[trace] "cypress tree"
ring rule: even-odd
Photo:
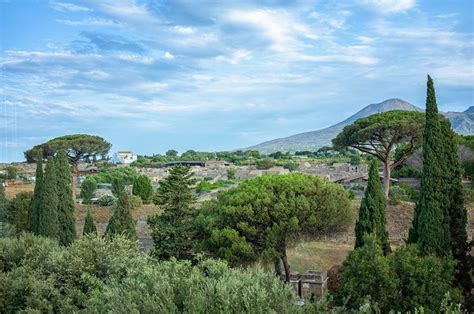
[[[151,180],[147,176],[143,175],[140,175],[134,180],[133,185],[132,194],[140,197],[145,204],[150,202],[151,199],[153,195],[153,188]]]
[[[440,256],[448,256],[451,254],[450,245],[449,216],[445,205],[450,203],[446,191],[446,186],[451,185],[447,181],[446,174],[448,170],[444,159],[446,150],[444,141],[447,133],[443,131],[443,125],[439,116],[433,82],[430,76],[428,76],[425,118],[425,127],[423,135],[423,169],[421,181],[420,197],[415,208],[412,226],[409,232],[408,242],[413,243],[418,243],[422,253],[427,254],[434,254]]]
[[[373,160],[370,165],[367,189],[361,202],[358,220],[355,226],[355,234],[356,236],[355,249],[364,245],[364,235],[374,235],[383,251],[385,255],[390,252],[390,247],[388,239],[388,233],[386,230],[386,216],[385,212],[386,208],[386,204],[378,169],[377,161]]]
[[[91,234],[93,235],[97,235],[97,229],[92,216],[89,209],[88,209],[84,224],[83,233],[83,235]]]
[[[67,156],[63,149],[57,153],[55,164],[56,166],[56,176],[58,199],[58,206],[57,210],[58,214],[58,235],[60,244],[64,245],[68,245],[73,242],[76,237],[73,196],[71,186],[71,174]]]
[[[49,157],[45,168],[43,192],[39,206],[38,229],[37,234],[53,238],[58,239],[58,203],[59,205],[56,173],[56,161],[54,157]]]
[[[35,179],[35,186],[34,191],[31,202],[28,212],[28,229],[35,234],[38,234],[39,226],[39,219],[40,205],[42,201],[43,192],[44,188],[43,167],[43,163],[41,154],[38,154],[37,161]]]
[[[130,199],[129,201],[129,196],[126,192],[122,192],[118,199],[117,206],[113,214],[108,223],[105,234],[108,237],[112,237],[116,234],[123,234],[127,237],[132,240],[136,240],[138,239],[135,228],[135,222],[132,217]]]
[[[0,186],[0,222],[5,223],[8,221],[7,205],[7,201],[5,193],[5,188],[1,183]]]
[[[441,124],[444,134],[443,144],[444,142],[446,150],[443,160],[447,168],[445,181],[447,184],[445,185],[448,201],[446,205],[449,218],[449,225],[451,252],[453,257],[457,262],[457,270],[456,278],[461,287],[467,292],[471,291],[472,282],[469,274],[470,270],[469,253],[469,248],[466,228],[467,222],[467,212],[464,203],[464,194],[461,176],[461,167],[457,149],[457,143],[455,139],[455,134],[452,130],[449,120],[442,118]]]

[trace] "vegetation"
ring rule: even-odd
[[[89,234],[92,235],[97,235],[97,229],[92,216],[90,212],[88,209],[86,217],[84,222],[83,233],[84,236]]]
[[[13,166],[10,166],[6,167],[6,169],[7,174],[6,177],[8,180],[15,180],[17,178],[18,172],[17,168]]]
[[[37,158],[36,170],[35,175],[35,185],[33,194],[32,199],[28,213],[28,226],[29,230],[35,234],[38,234],[39,226],[39,218],[41,207],[44,187],[43,166],[43,162],[42,158]]]
[[[209,202],[204,205],[197,220],[199,225],[198,229],[203,239],[201,246],[206,251],[214,256],[225,259],[234,265],[251,262],[260,258],[279,264],[280,259],[284,266],[287,282],[289,278],[289,265],[287,259],[287,251],[290,241],[302,236],[328,233],[347,226],[354,214],[346,192],[341,186],[330,183],[317,177],[298,173],[286,175],[276,175],[259,177],[244,181],[241,185],[218,195],[218,200]]]
[[[150,203],[153,196],[153,187],[151,181],[148,176],[143,175],[139,175],[135,180],[133,184],[133,195],[139,196],[141,199],[145,204]]]
[[[230,180],[234,180],[235,178],[236,173],[236,169],[234,168],[230,168],[228,169],[227,170],[227,179]]]
[[[131,211],[131,206],[129,196],[126,192],[122,192],[119,197],[117,202],[117,206],[112,216],[109,220],[105,233],[105,237],[113,237],[119,234],[123,235],[128,238],[132,240],[136,240],[138,239],[135,227],[136,222],[133,219]]]
[[[430,312],[437,312],[440,308],[443,300],[448,293],[453,303],[459,303],[463,301],[459,290],[451,285],[454,278],[454,263],[449,260],[432,256],[424,256],[419,254],[417,247],[409,246],[399,248],[394,253],[384,257],[383,252],[373,237],[367,236],[364,239],[365,245],[351,252],[344,263],[341,275],[341,285],[338,295],[338,300],[346,299],[350,308],[356,309],[365,302],[369,295],[372,302],[376,304],[383,314],[392,310],[405,313],[421,307]]]
[[[98,183],[113,183],[114,180],[119,180],[125,185],[132,185],[135,180],[138,176],[138,173],[135,168],[131,167],[125,167],[121,168],[109,168],[101,169],[97,174],[89,175],[88,178],[94,179]]]
[[[370,155],[374,156],[382,162],[384,166],[384,194],[388,200],[391,172],[393,169],[404,162],[420,145],[423,126],[423,113],[411,111],[394,110],[373,115],[359,119],[352,124],[344,127],[343,131],[333,140],[334,147],[352,147]],[[397,155],[396,160],[392,161],[393,153],[396,149],[403,152]]]
[[[59,229],[58,220],[58,207],[59,201],[58,197],[57,176],[55,162],[56,164],[54,157],[49,157],[46,165],[44,177],[44,185],[41,197],[41,201],[38,206],[39,210],[38,221],[37,234],[55,239],[59,239],[58,233]]]
[[[119,177],[115,177],[113,178],[112,179],[112,186],[111,190],[113,195],[118,198],[119,196],[120,198],[121,193],[124,192],[125,187],[125,183],[123,179]]]
[[[30,192],[21,192],[8,202],[8,223],[15,227],[17,232],[29,231],[28,214],[31,205],[32,193]]]
[[[193,259],[194,257],[192,250],[194,243],[193,237],[192,220],[195,215],[194,210],[190,207],[196,200],[192,187],[195,182],[189,167],[175,166],[170,171],[170,175],[162,180],[154,198],[154,203],[164,209],[162,214],[149,217],[148,223],[152,231],[152,236],[155,246],[152,252],[153,256],[161,260],[173,257],[180,259]]]
[[[55,158],[56,183],[58,202],[57,212],[58,214],[58,232],[60,244],[67,245],[71,244],[76,237],[74,211],[74,204],[71,187],[71,173],[66,154],[64,150],[60,150]]]
[[[8,206],[6,197],[5,192],[5,187],[2,185],[0,185],[0,222],[2,223],[6,223],[8,220]]]
[[[112,196],[107,194],[100,197],[97,202],[100,206],[110,206],[114,204],[116,199]]]
[[[287,313],[298,309],[293,305],[294,299],[289,287],[280,282],[275,276],[258,268],[252,269],[229,268],[223,261],[202,260],[193,267],[190,262],[173,260],[158,263],[138,251],[136,244],[120,236],[110,239],[86,236],[76,241],[69,247],[62,247],[47,239],[26,234],[18,238],[1,239],[0,288],[0,308],[7,313],[18,312],[99,312],[128,313],[132,312],[195,313]]]
[[[214,183],[210,183],[210,182],[206,180],[202,180],[197,184],[196,189],[196,193],[205,193],[210,192],[213,190],[228,186],[233,183],[233,181],[225,180],[219,180]]]
[[[97,188],[97,184],[96,182],[93,178],[89,177],[81,184],[80,198],[82,199],[82,203],[86,204],[90,204],[92,199],[93,197],[94,199]]]
[[[388,237],[388,233],[386,229],[386,205],[379,176],[377,160],[373,160],[370,165],[368,182],[364,197],[362,199],[358,219],[355,226],[355,234],[356,238],[355,243],[355,249],[364,245],[364,237],[367,235],[373,235],[386,256],[390,251],[390,246]]]
[[[276,165],[274,161],[273,160],[269,158],[264,158],[266,159],[257,160],[256,163],[256,168],[260,170],[266,170],[271,168],[275,166]]]
[[[73,135],[68,135],[55,138],[45,143],[35,146],[24,153],[25,157],[28,162],[33,162],[38,156],[38,152],[44,159],[54,155],[61,150],[65,151],[72,168],[72,187],[73,197],[75,200],[76,180],[78,169],[78,165],[81,160],[89,160],[98,156],[105,158],[112,145],[106,141],[102,137],[83,134],[77,134]]]

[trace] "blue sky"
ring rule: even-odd
[[[430,73],[435,80],[440,109],[444,111],[462,111],[474,103],[474,75],[473,0],[416,0],[274,1],[155,1],[123,0],[55,1],[1,0],[1,41],[0,74],[1,80],[0,161],[23,160],[22,152],[34,145],[63,134],[84,133],[101,135],[113,144],[112,151],[130,149],[141,154],[162,153],[171,147],[181,152],[188,149],[211,151],[236,149],[272,139],[328,126],[342,120],[366,105],[397,97],[420,106],[424,106],[426,73]]]

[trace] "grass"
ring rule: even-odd
[[[344,243],[337,243],[318,241],[305,241],[288,250],[288,260],[292,271],[297,271],[301,273],[307,270],[329,270],[334,265],[342,264],[342,263],[349,252],[353,249],[353,245]]]

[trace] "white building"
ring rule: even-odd
[[[119,151],[115,153],[114,154],[112,158],[112,162],[118,164],[129,164],[137,160],[137,155],[135,155],[130,151]]]

